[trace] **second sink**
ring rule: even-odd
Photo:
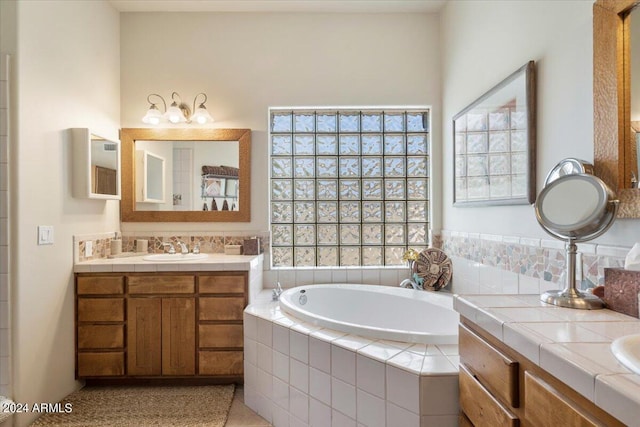
[[[640,334],[633,335],[629,335],[616,339],[611,345],[611,351],[619,362],[624,366],[636,374],[640,374]]]
[[[159,262],[172,262],[189,261],[205,259],[209,256],[203,253],[199,254],[195,254],[191,253],[187,254],[173,254],[164,253],[160,254],[153,254],[147,255],[142,258],[144,261]]]

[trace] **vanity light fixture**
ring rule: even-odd
[[[166,102],[162,96],[154,93],[147,96],[147,100],[150,106],[142,121],[147,124],[156,125],[164,121],[167,121],[174,124],[183,123],[190,123],[194,122],[200,124],[204,124],[215,121],[206,109],[205,104],[208,96],[204,93],[197,94],[193,102],[193,109],[183,102],[180,96],[176,91],[171,93],[172,102],[168,108]],[[153,102],[151,97],[157,97],[162,101],[165,112],[163,113],[157,108],[158,101]],[[197,100],[201,94],[205,99],[196,107]]]

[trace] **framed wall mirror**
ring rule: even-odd
[[[122,187],[121,220],[125,222],[250,222],[250,161],[251,129],[163,129],[127,128],[121,130],[122,156]],[[149,197],[150,190],[155,193],[155,197]]]
[[[640,0],[596,0],[593,7],[593,24],[594,124],[594,158],[595,174],[606,182],[618,195],[620,202],[618,217],[629,218],[640,218],[640,191],[637,187],[637,183],[640,179],[637,132],[640,128],[640,94],[640,65],[637,57],[640,50]]]

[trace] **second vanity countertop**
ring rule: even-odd
[[[633,374],[619,363],[610,350],[611,341],[623,336],[640,333],[640,320],[611,310],[580,310],[558,307],[541,302],[538,295],[456,295],[454,301],[454,307],[460,314],[536,364],[612,415],[628,425],[639,425],[640,415],[640,375]]]
[[[146,261],[142,259],[145,255],[117,258],[106,258],[81,262],[74,264],[74,273],[138,272],[161,272],[192,271],[248,271],[259,266],[264,256],[263,254],[257,255],[229,255],[228,254],[208,254],[207,258],[195,260],[170,262],[162,262]]]

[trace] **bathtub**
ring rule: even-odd
[[[413,343],[434,344],[457,344],[459,314],[452,309],[452,298],[450,294],[383,286],[344,284],[322,284],[291,288],[281,294],[279,304],[283,312],[311,323],[315,325],[365,337]]]

